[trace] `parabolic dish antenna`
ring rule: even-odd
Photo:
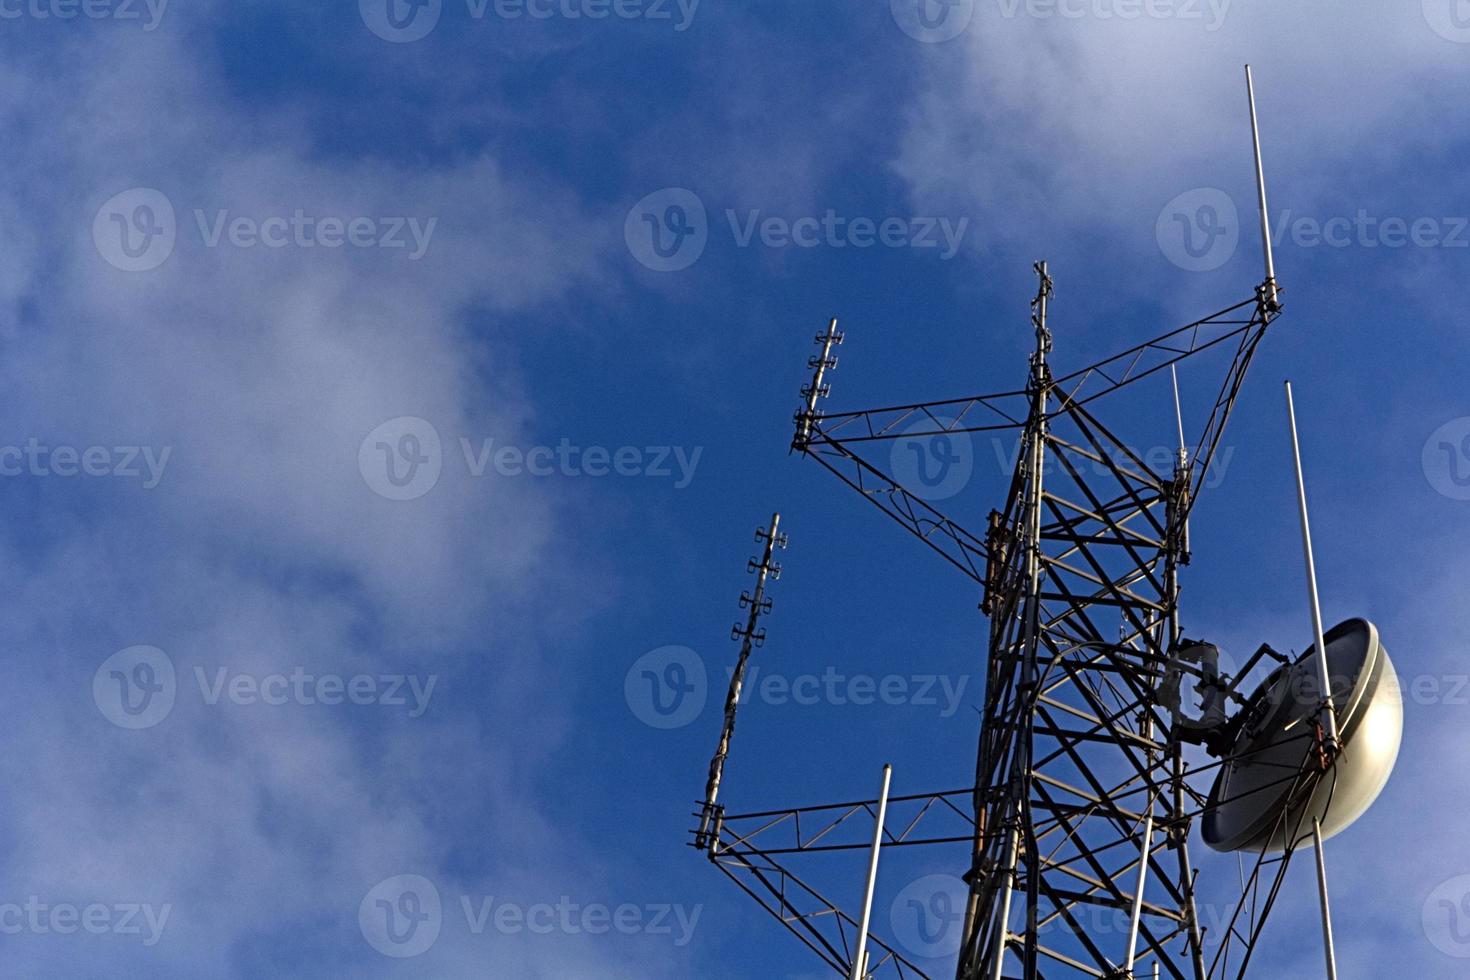
[[[1249,699],[1240,716],[1243,724],[1215,780],[1201,830],[1206,844],[1218,851],[1280,852],[1293,845],[1320,820],[1323,839],[1336,835],[1357,820],[1378,797],[1394,767],[1402,739],[1403,707],[1397,674],[1373,624],[1363,619],[1351,619],[1326,632],[1325,639],[1331,689],[1338,719],[1340,750],[1333,768],[1325,774],[1318,771],[1314,724],[1323,699],[1314,648],[1273,672]]]

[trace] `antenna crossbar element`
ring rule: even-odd
[[[791,863],[809,858],[829,859],[841,855],[872,851],[874,822],[882,805],[882,798],[722,815],[712,831],[716,837],[709,849],[710,860],[836,972],[849,978],[855,962],[859,922],[792,869]],[[968,804],[973,787],[932,793],[889,797],[882,838],[884,854],[919,847],[938,846],[952,848],[970,843],[975,830]],[[868,976],[879,978],[933,978],[874,932],[869,938]]]
[[[884,462],[893,439],[919,440],[940,435],[1025,429],[1032,416],[1027,389],[996,394],[816,416],[814,409],[798,412],[796,448],[816,461],[982,588],[994,579],[995,557],[991,553],[996,529],[978,535],[890,475]],[[1203,485],[1245,374],[1270,323],[1280,312],[1267,306],[1259,292],[1257,296],[1050,382],[1048,408],[1036,421],[1041,425],[1087,407],[1105,396],[1208,351],[1226,352],[1232,358],[1206,421],[1190,454],[1189,491],[1183,498],[1181,520],[1185,520]],[[1147,470],[1136,458],[1129,464]]]

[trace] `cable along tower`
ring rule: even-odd
[[[823,412],[842,336],[835,321],[817,338],[791,448],[827,469],[976,584],[989,624],[983,723],[970,787],[896,797],[868,800],[731,814],[717,800],[757,618],[771,607],[763,592],[778,520],[765,535],[766,557],[750,566],[760,577],[743,641],[693,845],[838,973],[850,977],[929,977],[900,946],[863,931],[858,919],[820,892],[804,867],[824,854],[883,847],[928,845],[967,849],[956,978],[962,980],[1165,977],[1187,980],[1246,976],[1294,853],[1311,843],[1317,862],[1328,979],[1336,978],[1322,841],[1357,819],[1383,789],[1396,757],[1403,723],[1395,673],[1373,625],[1358,619],[1322,630],[1295,423],[1290,412],[1315,644],[1295,660],[1263,644],[1234,675],[1226,674],[1216,645],[1184,637],[1179,616],[1180,570],[1190,562],[1189,519],[1257,348],[1282,309],[1275,273],[1253,92],[1250,99],[1266,277],[1251,296],[1184,326],[1061,377],[1053,375],[1050,312],[1056,290],[1047,263],[1037,263],[1031,322],[1034,344],[1023,389],[859,411]],[[1021,445],[1004,500],[977,534],[895,480],[885,468],[892,442],[963,434],[1010,433]],[[1105,422],[1120,390],[1172,380],[1178,451],[1162,471]],[[1213,937],[1198,915],[1191,833],[1198,824],[1210,848],[1243,856],[1237,891]],[[1203,418],[1186,421],[1179,396],[1178,368],[1198,385],[1210,360],[1218,370],[1193,403],[1210,404]],[[1243,681],[1261,664],[1273,668],[1256,690],[1244,692]]]

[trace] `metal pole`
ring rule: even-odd
[[[1326,733],[1329,758],[1335,757],[1339,742],[1338,731],[1322,623],[1302,464],[1301,459],[1291,383],[1286,381],[1285,389],[1298,495],[1299,510],[1307,577],[1308,590],[1319,679],[1324,700],[1322,707],[1323,726]]]
[[[1019,847],[1019,826],[1014,826],[1007,837],[1007,848],[1004,859],[1005,877],[1002,887],[1002,897],[996,922],[997,933],[995,950],[991,968],[989,973],[991,980],[1002,980],[1009,935],[1008,925],[1013,895],[1013,882]],[[1018,812],[1016,820],[1021,820]]]
[[[802,389],[802,394],[805,399],[802,411],[797,415],[797,430],[792,447],[793,451],[805,450],[809,443],[818,416],[817,405],[829,393],[824,380],[827,369],[836,368],[836,361],[832,356],[832,346],[843,343],[843,336],[838,330],[838,318],[833,317],[826,332],[816,337],[815,342],[821,346],[821,354],[809,358],[808,365],[814,372],[810,386]]]
[[[1245,65],[1253,140],[1258,196],[1258,205],[1261,222],[1266,278],[1265,285],[1269,307],[1275,308],[1279,306],[1268,208],[1260,139],[1251,67]]]
[[[885,764],[883,771],[882,784],[875,831],[871,852],[857,947],[849,980],[863,980],[866,973],[867,943],[881,847],[883,838],[892,769],[891,765]]]
[[[759,620],[767,609],[766,587],[773,572],[779,573],[773,559],[775,550],[786,546],[779,530],[780,512],[772,514],[769,531],[756,533],[765,537],[764,551],[760,564],[750,569],[757,574],[756,584],[750,597],[748,618],[744,631],[734,634],[742,639],[741,650],[729,684],[720,739],[710,764],[699,829],[696,833],[695,846],[701,849],[709,849],[713,857],[719,831],[714,829],[724,768],[730,752],[747,667],[757,641]]]
[[[1321,905],[1321,911],[1327,969],[1327,980],[1337,980],[1334,939],[1332,929],[1326,872],[1320,821],[1314,817],[1314,841],[1317,865],[1317,872]]]
[[[1140,844],[1140,861],[1135,892],[1131,911],[1128,943],[1124,971],[1124,976],[1129,980],[1133,980],[1136,957],[1136,949],[1141,920],[1141,915],[1151,853],[1152,838],[1154,830],[1154,816],[1155,800],[1151,792],[1146,799],[1147,814],[1145,818],[1143,836]],[[1146,729],[1145,738],[1151,741],[1154,735],[1153,719],[1151,715]]]
[[[1305,489],[1291,385],[1287,380],[1285,387],[1298,492],[1299,509],[1303,538],[1318,671],[1324,698],[1321,712],[1326,733],[1328,758],[1334,759],[1338,748],[1338,731],[1323,633]],[[1335,951],[1331,925],[1329,897],[1320,825],[1320,821],[1313,817],[1314,840],[1328,980],[1336,980]]]
[[[1176,411],[1176,422],[1178,433],[1178,444],[1179,448],[1178,465],[1181,471],[1188,465],[1188,451],[1186,447],[1184,429],[1182,419],[1182,409],[1179,391],[1176,365],[1170,365],[1173,388],[1174,404]]]

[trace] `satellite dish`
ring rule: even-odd
[[[1354,823],[1378,797],[1394,768],[1402,737],[1403,707],[1397,674],[1373,624],[1363,619],[1351,619],[1326,632],[1325,640],[1332,695],[1338,718],[1340,751],[1331,772],[1317,773],[1314,722],[1322,701],[1315,648],[1273,672],[1249,699],[1238,718],[1239,731],[1214,783],[1201,830],[1206,844],[1218,851],[1280,852],[1292,845],[1319,819],[1324,840]]]

